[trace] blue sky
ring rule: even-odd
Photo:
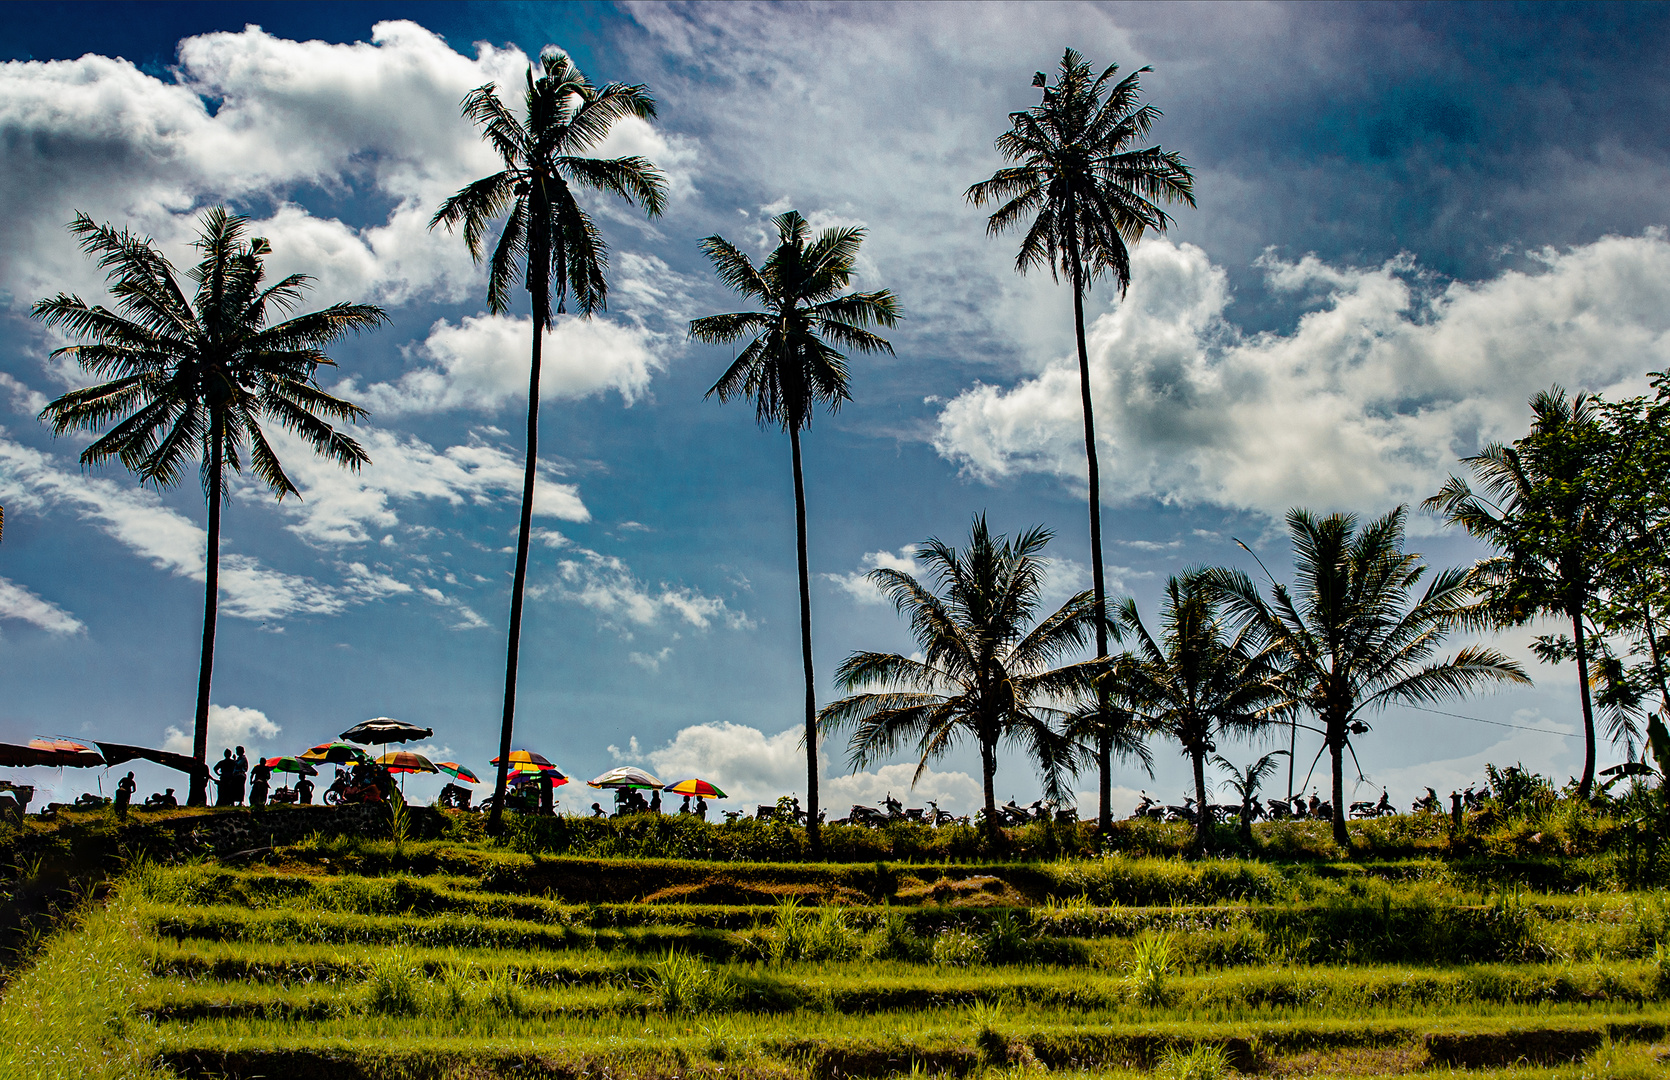
[[[1052,526],[1055,596],[1089,584],[1069,297],[1045,278],[1012,273],[1013,238],[990,240],[960,192],[1000,164],[991,142],[1070,43],[1095,62],[1154,67],[1143,85],[1165,113],[1155,137],[1196,168],[1199,206],[1138,249],[1129,297],[1098,288],[1090,306],[1110,575],[1149,611],[1167,574],[1199,563],[1244,563],[1237,536],[1283,573],[1282,513],[1292,505],[1374,514],[1432,493],[1460,454],[1524,430],[1526,397],[1544,387],[1633,392],[1670,352],[1667,16],[1650,5],[725,5],[291,4],[11,4],[0,10],[0,493],[9,526],[0,555],[0,741],[52,732],[177,746],[191,721],[201,607],[202,499],[196,488],[146,493],[119,469],[78,470],[78,440],[53,440],[33,415],[77,378],[47,358],[56,341],[25,317],[29,302],[61,288],[99,297],[100,280],[61,227],[76,210],[148,233],[181,260],[198,211],[225,201],[273,241],[275,267],[316,275],[315,301],[366,300],[387,306],[393,325],[341,348],[325,381],[373,411],[360,433],[375,463],[355,478],[287,450],[305,494],[280,506],[245,484],[226,515],[214,741],[290,753],[379,714],[435,727],[435,749],[481,770],[495,745],[520,456],[527,322],[485,316],[482,279],[455,238],[423,228],[439,199],[494,166],[456,106],[470,87],[515,78],[546,44],[566,48],[593,78],[645,82],[661,104],[658,123],[622,129],[610,147],[653,157],[673,179],[669,210],[657,222],[596,202],[614,257],[608,315],[552,334],[542,416],[543,490],[532,571],[517,739],[586,777],[622,760],[711,777],[747,801],[796,790],[799,682],[788,445],[741,406],[702,400],[730,354],[685,342],[688,319],[731,307],[695,248],[711,232],[762,253],[769,215],[793,206],[818,225],[862,223],[869,231],[858,284],[893,289],[905,313],[892,358],[855,361],[852,405],[816,421],[806,444],[820,698],[838,661],[854,648],[910,649],[904,629],[860,577],[932,535],[958,542],[980,510],[1002,531]],[[1358,745],[1365,772],[1399,799],[1479,778],[1484,761],[1521,761],[1564,778],[1582,766],[1572,673],[1538,667],[1536,687],[1447,705],[1469,719],[1390,711]],[[838,807],[907,787],[906,764],[852,776],[829,745],[826,802]],[[975,760],[969,753],[939,763],[913,798],[972,808]],[[1142,787],[1178,799],[1184,771],[1170,748],[1156,747],[1159,776],[1118,775],[1122,806]],[[1442,565],[1475,553],[1416,514],[1411,544]],[[999,798],[1036,794],[1024,762],[1005,761]],[[100,778],[39,773],[61,795]],[[1525,633],[1500,642],[1530,665]]]

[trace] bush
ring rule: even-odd
[[[420,1008],[420,992],[424,983],[423,972],[401,952],[395,951],[382,954],[373,960],[367,972],[364,990],[367,1011],[378,1014],[402,1016],[416,1014]]]
[[[1132,967],[1128,980],[1134,1000],[1143,1005],[1152,1007],[1164,1005],[1170,998],[1168,982],[1172,972],[1171,935],[1149,935],[1138,939],[1135,944]]]
[[[1223,1080],[1229,1069],[1227,1055],[1223,1047],[1217,1045],[1196,1043],[1186,1053],[1175,1047],[1169,1048],[1161,1058],[1156,1071],[1158,1075],[1166,1080]]]
[[[862,936],[849,923],[846,913],[837,908],[826,907],[815,910],[801,907],[796,899],[790,898],[777,905],[766,948],[767,954],[772,963],[780,965],[792,961],[839,961],[853,959],[862,953]]]
[[[738,996],[737,985],[722,972],[711,969],[702,958],[670,949],[665,958],[653,965],[649,987],[653,1003],[664,1012],[679,1014],[697,1014],[725,1010],[734,1004]]]
[[[954,928],[943,931],[935,937],[929,952],[930,963],[942,966],[967,967],[980,963],[985,957],[985,945],[981,938],[961,928]]]

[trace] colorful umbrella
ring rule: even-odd
[[[264,763],[270,769],[276,772],[296,773],[305,776],[317,775],[317,770],[312,764],[299,758],[291,756],[279,756],[265,759]]]
[[[560,778],[566,781],[567,777],[560,768],[541,755],[528,750],[513,750],[508,757],[508,770],[512,772],[531,773],[544,773],[552,775],[553,779]],[[495,756],[490,763],[497,766],[501,760]]]
[[[725,794],[710,782],[696,778],[691,778],[666,787],[667,792],[683,796],[698,796],[703,798],[720,799],[728,798]]]
[[[376,763],[392,773],[411,773],[415,772],[434,773],[439,771],[434,763],[422,755],[408,751],[389,752],[377,759]]]
[[[435,767],[441,772],[446,773],[466,782],[474,784],[480,783],[479,779],[467,768],[455,762],[435,762]]]
[[[589,786],[602,789],[611,788],[661,788],[665,786],[661,781],[643,770],[628,766],[622,766],[611,770],[588,782]]]
[[[345,742],[332,742],[318,745],[298,756],[301,760],[315,764],[324,763],[335,764],[358,763],[371,763],[373,759],[361,748]]]
[[[569,782],[568,778],[559,773],[548,771],[517,771],[513,769],[507,775],[507,785],[520,787],[524,785],[535,784],[548,779],[552,788],[561,787]]]
[[[432,737],[433,729],[423,728],[387,717],[379,717],[357,724],[341,734],[341,739],[364,744],[385,744],[395,742],[403,742]]]

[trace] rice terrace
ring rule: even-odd
[[[0,7],[0,996],[0,1080],[1195,1080],[1434,1077],[1617,1080],[1670,1076],[1670,14],[1650,5],[986,3],[35,2]]]

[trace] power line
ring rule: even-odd
[[[1545,734],[1551,734],[1569,738],[1581,738],[1581,735],[1542,728],[1536,728],[1497,721],[1488,720],[1449,712],[1405,704],[1405,707],[1429,713],[1512,729]]]

